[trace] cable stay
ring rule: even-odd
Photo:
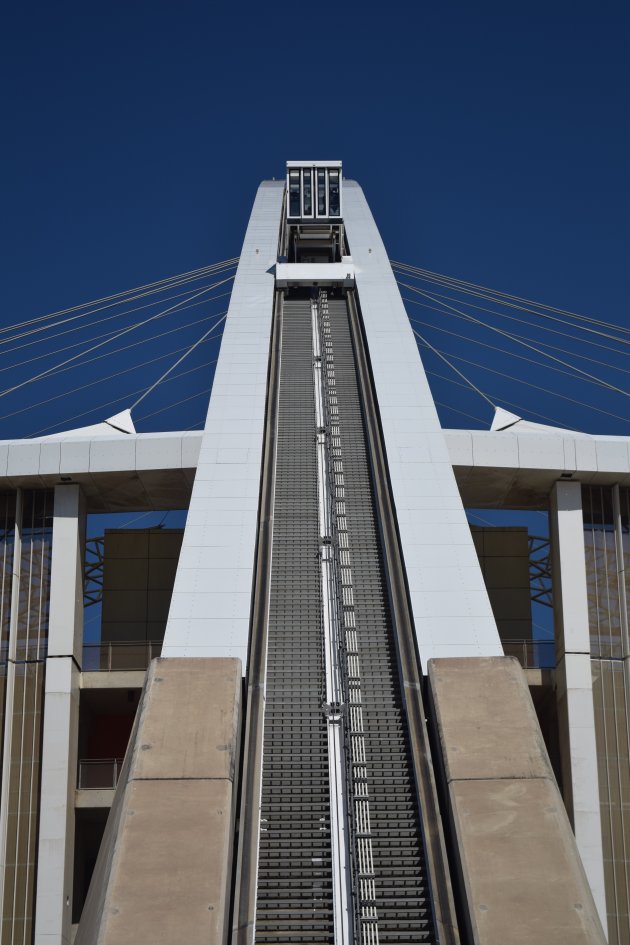
[[[2,351],[3,356],[16,351],[36,345],[46,344],[55,339],[73,333],[92,329],[96,326],[115,319],[122,318],[135,312],[163,304],[174,299],[191,297],[194,290],[190,289],[185,292],[164,296],[139,306],[109,315],[51,334],[28,341]],[[49,350],[42,354],[14,365],[29,363],[35,360],[76,347],[109,334],[115,334],[118,329],[111,329],[110,331],[95,336],[91,339],[86,339],[64,347]],[[230,295],[231,289],[210,298],[200,301],[182,305],[178,311],[183,311]]]
[[[534,365],[555,373],[561,374],[574,380],[576,380],[572,372],[553,366],[532,358],[505,349],[453,331],[437,325],[433,325],[422,320],[410,318],[410,323],[421,325],[451,336],[466,342]],[[580,381],[601,386],[597,382],[587,378],[579,378]],[[624,371],[624,373],[630,373],[630,371]]]
[[[11,393],[48,376],[59,369],[115,340],[144,325],[163,317],[180,308],[184,304],[180,302],[142,321],[127,327],[114,335],[95,344],[60,363],[42,372],[0,392],[0,397],[4,397]],[[193,295],[193,299],[202,295],[226,283],[230,279],[225,279],[203,289]]]
[[[512,357],[519,357],[532,363],[542,366],[542,362],[520,356],[499,347],[483,343],[474,338],[449,330],[430,322],[409,318],[413,322],[453,336],[472,344],[477,344],[505,354],[509,353]],[[537,344],[568,355],[597,364],[611,370],[630,375],[630,370],[613,364],[609,361],[603,361],[595,359],[591,356],[583,355],[557,345],[537,340]],[[444,314],[443,310],[420,301],[402,296],[403,301],[425,309]],[[532,341],[529,337],[513,332],[514,337],[526,341]],[[549,365],[545,365],[548,369],[572,376],[570,373],[557,368],[553,368]],[[597,343],[588,341],[589,348]],[[617,349],[608,348],[613,352]],[[453,313],[454,318],[460,318]],[[599,345],[597,347],[608,347]]]
[[[544,313],[549,312],[583,323],[602,327],[625,334],[630,334],[630,329],[617,324],[560,309],[517,296],[512,295],[452,277],[433,272],[403,263],[391,261],[392,267],[411,274],[421,280],[444,285],[453,289],[470,294],[525,311],[540,317],[548,317]],[[576,324],[584,330],[591,330]]]
[[[549,389],[479,363],[449,353],[449,358],[498,376],[558,398],[587,409],[592,410],[623,422],[628,422],[628,418],[618,415],[606,410]],[[444,360],[453,370],[460,374],[477,393],[481,393],[472,383],[447,360],[439,350],[427,343],[428,347]]]
[[[48,321],[77,311],[84,310],[77,318],[86,317],[104,308],[123,303],[171,288],[189,282],[198,280],[221,270],[235,267],[238,262],[238,257],[227,260],[171,277],[85,303],[0,328],[0,334]],[[101,308],[91,308],[100,304]]]
[[[558,430],[562,429],[577,433],[584,432],[565,423],[561,423],[558,419],[538,412],[531,409],[530,407],[501,398],[502,403],[519,410],[523,416],[528,415],[547,421],[554,429]],[[433,371],[426,370],[426,374],[463,389],[467,389],[467,385]],[[453,410],[460,413],[464,412],[437,400],[433,401],[438,405]],[[486,426],[487,422],[479,417],[469,414],[464,414]],[[504,409],[498,405],[495,409],[497,411]]]
[[[426,340],[416,329],[412,329],[415,335],[423,342],[425,346],[429,348],[439,357],[459,376],[466,382],[471,389],[485,400],[492,408],[496,407],[493,401],[484,393],[458,369],[452,364],[445,354],[437,349]]]
[[[504,330],[488,324],[482,320],[477,318],[436,299],[430,294],[416,287],[406,285],[405,287],[443,306],[446,310],[454,312],[471,322],[477,324],[535,352],[540,355],[564,366],[577,374],[590,379],[604,388],[628,397],[630,393],[607,382],[556,356],[546,352],[528,342],[523,341]]]
[[[81,412],[49,426],[39,430],[30,435],[31,438],[40,436],[45,434],[50,430],[54,429],[93,413],[98,410],[112,406],[129,400],[130,398],[142,393],[144,389],[140,388],[120,395],[113,399],[93,406],[87,410]],[[167,379],[165,383],[180,379],[185,376],[208,367],[217,361],[215,359],[182,372]]]
[[[0,415],[0,421],[14,417],[23,413],[27,413],[39,407],[44,406],[57,400],[64,399],[81,391],[89,389],[127,374],[134,372],[183,351],[190,352],[190,348],[185,346],[149,359],[138,364],[134,364],[128,367],[73,388],[69,391],[65,391],[40,401],[18,409],[4,415]],[[173,331],[180,331],[179,327]]]
[[[144,392],[131,406],[130,410],[132,411],[170,375],[175,368],[180,364],[204,341],[213,333],[218,326],[224,322],[227,316],[224,316],[217,322],[186,350],[184,354],[179,358],[148,388]]]

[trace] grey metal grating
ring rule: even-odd
[[[360,667],[360,687],[365,764],[361,766],[366,775],[360,798],[369,797],[370,833],[374,886],[374,901],[379,943],[436,942],[430,896],[425,873],[425,861],[405,716],[403,711],[398,670],[382,552],[379,541],[363,417],[346,301],[328,298],[331,355],[334,362],[334,385],[338,416],[340,451],[344,475],[344,517],[352,576],[356,648]],[[353,810],[355,845],[360,842],[356,798]],[[349,704],[352,709],[354,692],[349,686]]]
[[[287,302],[283,305],[270,599],[269,609],[260,838],[255,935],[258,943],[333,943],[333,928],[327,739],[323,713],[323,651],[316,470],[311,307],[308,301]]]
[[[319,550],[311,300],[284,301],[282,323],[264,722],[260,844],[258,862],[255,937],[257,943],[334,943],[333,920],[329,784],[326,727],[322,706],[325,701],[322,596]],[[392,623],[346,301],[323,296],[325,316],[322,338],[322,363],[328,409],[327,431],[331,484],[335,500],[333,541],[338,562],[340,610],[346,630],[346,698],[345,717],[355,912],[356,943],[436,943],[406,719],[403,709]]]

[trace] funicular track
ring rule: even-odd
[[[312,366],[311,303],[286,301],[283,306],[281,336],[270,597],[269,603],[260,836],[256,915],[256,942],[333,942],[328,766],[325,719],[322,712],[323,678],[322,600],[319,563],[317,474],[315,448],[315,413]]]
[[[249,718],[246,739],[235,942],[335,943],[335,905],[325,678],[323,587],[318,512],[317,418],[313,382],[313,300],[304,295],[277,302],[266,455],[269,527],[258,556],[267,563],[267,579],[258,590],[259,639],[252,644]],[[418,745],[422,711],[410,712],[407,703],[409,648],[397,643],[386,557],[394,527],[383,528],[382,473],[370,450],[375,428],[369,398],[365,396],[366,372],[357,311],[345,298],[320,293],[316,306],[321,342],[321,365],[326,407],[326,432],[335,578],[344,697],[342,709],[348,878],[352,888],[350,940],[358,944],[455,942],[444,930],[443,894],[438,890],[438,922],[435,915],[436,886],[448,886],[440,859],[439,831],[428,763]],[[260,803],[260,822],[250,809]]]

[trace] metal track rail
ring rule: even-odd
[[[351,750],[350,765],[353,788],[353,831],[355,843],[355,893],[363,945],[376,941],[382,943],[436,942],[436,936],[405,711],[403,705],[393,625],[376,512],[365,427],[346,299],[329,299],[326,304],[325,371],[329,378],[329,397],[337,408],[333,440],[336,467],[339,471],[338,502],[338,539],[343,575],[343,603],[354,627],[347,630],[349,724]]]
[[[304,943],[376,945],[423,943],[453,945],[457,939],[421,701],[420,684],[386,468],[358,313],[353,301],[321,292],[317,299],[279,298],[274,322],[256,586],[255,590],[236,896],[235,945]]]
[[[375,399],[358,305],[354,292],[347,295],[347,306],[357,379],[361,397],[366,448],[371,469],[374,507],[379,529],[380,546],[388,588],[399,675],[399,692],[404,709],[409,740],[409,761],[414,773],[415,801],[421,814],[420,824],[425,855],[427,890],[432,899],[436,941],[443,945],[457,945],[460,941],[430,748],[422,697],[422,682],[404,570],[401,553],[377,406]]]
[[[326,699],[320,550],[311,307],[310,300],[285,301],[283,307],[277,419],[274,512],[267,645],[266,682],[255,935],[256,943],[287,942],[334,943],[328,747],[327,727],[323,707]]]

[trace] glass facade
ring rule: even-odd
[[[588,486],[583,488],[583,510],[591,654],[592,658],[607,658],[622,659],[622,641],[620,587],[617,567],[612,488]]]
[[[630,945],[630,772],[628,692],[629,661],[627,615],[628,585],[630,562],[630,490],[619,489],[619,519],[617,513],[614,487],[585,486],[582,491],[591,655],[600,802],[609,939],[610,945]]]
[[[11,603],[13,557],[15,530],[15,494],[0,495],[0,775],[2,771],[5,711],[9,634]]]
[[[609,934],[610,945],[630,945],[629,891],[630,881],[630,765],[628,731],[628,704],[623,662],[619,660],[598,660],[592,660],[593,690],[598,758],[598,768]]]
[[[4,883],[2,894],[2,932],[0,940],[15,945],[30,945],[33,938],[33,927],[39,804],[45,661],[47,651],[52,533],[53,492],[38,490],[23,493],[19,556],[19,598],[15,615],[15,625],[8,627],[8,654],[14,658],[7,662],[7,695],[5,713],[12,718],[10,737],[5,748],[5,764],[9,764],[6,802],[6,849]]]

